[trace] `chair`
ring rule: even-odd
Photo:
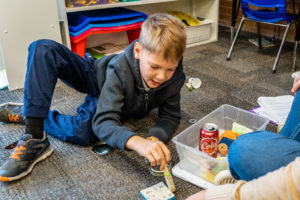
[[[286,27],[282,40],[273,68],[273,73],[275,73],[281,51],[285,41],[290,25],[295,16],[286,14],[286,5],[285,0],[241,0],[241,5],[243,16],[239,25],[235,36],[226,59],[230,61],[230,57],[238,36],[242,28],[243,24],[245,20],[250,21],[257,22],[258,40],[259,48],[262,48],[261,43],[260,28],[259,23],[263,23]],[[253,7],[260,8],[254,11]],[[277,23],[284,21],[286,23]]]

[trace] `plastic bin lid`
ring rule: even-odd
[[[72,13],[68,13],[68,19],[69,29],[72,33],[78,31],[87,25],[92,22],[99,22],[117,20],[121,19],[125,19],[139,16],[147,19],[147,15],[141,12],[123,8],[110,8],[108,9],[94,10],[88,11],[76,12]]]
[[[114,27],[119,26],[128,25],[140,22],[142,22],[146,19],[143,17],[133,17],[135,18],[125,19],[118,20],[112,21],[107,21],[100,23],[95,24],[93,23],[88,25],[82,29],[76,32],[71,32],[70,30],[70,35],[73,36],[77,36],[87,31],[91,28],[110,27]]]

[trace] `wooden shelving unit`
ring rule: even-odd
[[[65,5],[65,0],[57,0],[59,4],[60,9],[60,16],[62,16],[61,25],[63,43],[70,48],[69,32],[68,27],[67,13],[84,11],[106,9],[104,8],[124,7],[146,13],[147,15],[159,12],[163,12],[171,10],[179,10],[189,14],[195,16],[208,19],[212,21],[211,26],[210,36],[207,40],[187,45],[187,47],[190,47],[217,41],[218,37],[218,31],[219,9],[219,0],[145,0],[126,2],[121,2],[110,4],[106,4],[87,6],[68,8]]]
[[[124,2],[120,2],[109,4],[104,4],[88,6],[78,7],[70,8],[66,8],[66,12],[68,13],[73,12],[85,11],[99,9],[111,8],[118,7],[124,7],[140,5],[150,4],[161,3],[172,2],[177,1],[179,0],[141,0],[139,1]]]

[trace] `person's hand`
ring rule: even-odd
[[[185,200],[205,200],[206,192],[206,190],[203,190],[190,196]]]
[[[298,76],[294,79],[293,88],[291,90],[292,93],[295,94],[296,94],[296,93],[298,90],[300,86],[300,75]]]
[[[170,159],[170,152],[167,146],[162,142],[156,138],[154,137],[150,137],[146,139],[139,136],[133,136],[128,140],[126,144],[126,148],[136,151],[138,154],[148,159],[151,164],[151,166],[160,166],[160,170],[164,170],[166,163],[168,163]]]

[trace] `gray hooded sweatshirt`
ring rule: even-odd
[[[129,127],[122,126],[122,122],[132,118],[141,118],[145,116],[153,109],[158,107],[158,115],[159,119],[153,127],[149,129],[147,137],[152,136],[156,137],[165,143],[169,141],[173,134],[176,130],[181,117],[180,110],[180,91],[185,81],[185,75],[183,71],[182,58],[172,78],[158,87],[147,92],[143,86],[139,64],[139,60],[135,59],[134,54],[134,42],[126,48],[125,52],[117,55],[112,55],[101,58],[95,62],[97,79],[100,90],[100,95],[95,115],[92,122],[93,130],[97,137],[112,147],[121,149],[125,149],[125,145],[128,139],[136,134]]]

